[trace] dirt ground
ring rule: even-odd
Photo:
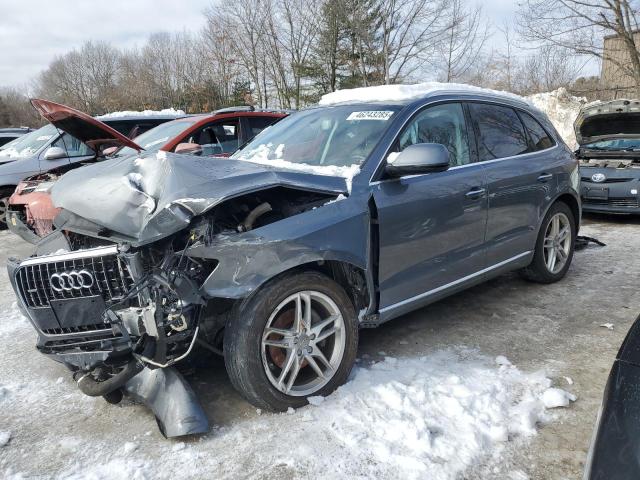
[[[527,283],[514,274],[508,274],[393,321],[377,329],[361,331],[359,357],[374,360],[385,354],[397,357],[416,357],[444,347],[472,347],[489,356],[505,355],[523,371],[545,370],[555,384],[577,395],[578,401],[556,415],[556,420],[540,427],[538,434],[526,443],[509,442],[504,453],[497,458],[491,456],[462,475],[466,479],[576,479],[581,477],[597,411],[606,379],[616,353],[628,329],[640,312],[639,278],[640,218],[589,216],[583,220],[583,233],[605,242],[607,247],[591,246],[577,253],[566,279],[558,284],[544,286]],[[0,451],[0,473],[17,478],[47,478],[68,470],[76,462],[95,456],[97,462],[115,457],[116,445],[146,437],[153,440],[152,445],[139,447],[151,459],[183,447],[165,443],[157,432],[152,418],[142,407],[130,405],[114,406],[79,395],[65,369],[38,354],[34,348],[35,334],[23,318],[13,324],[0,325],[0,401],[2,396],[2,385],[13,385],[14,390],[35,380],[48,384],[41,395],[26,393],[22,407],[0,413],[0,430],[11,427],[14,439]],[[213,359],[213,368],[199,369],[190,379],[216,429],[213,434],[220,436],[257,417],[259,413],[240,398],[230,386],[221,361]],[[290,465],[268,464],[256,465],[245,445],[260,440],[245,432],[209,444],[218,462],[215,476],[229,478],[304,478],[309,474]],[[27,256],[30,247],[3,231],[0,235],[0,265],[4,266],[7,256]],[[5,272],[0,271],[0,309],[15,308]],[[49,395],[59,395],[68,405],[46,415]],[[102,446],[96,450],[81,441],[88,436],[100,437]],[[602,327],[605,322],[615,324],[612,330]],[[55,438],[66,440],[47,446]]]

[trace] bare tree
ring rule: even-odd
[[[443,58],[443,76],[446,82],[452,82],[465,76],[479,60],[480,56],[490,35],[490,28],[483,20],[481,6],[467,8],[461,0],[452,0],[449,9],[449,18],[441,54]]]
[[[541,45],[554,45],[576,54],[608,61],[617,66],[620,72],[634,79],[638,95],[640,95],[640,52],[636,43],[636,34],[639,28],[638,19],[639,5],[637,0],[523,0],[519,12],[519,23],[521,32],[525,39]],[[615,52],[605,50],[603,39],[607,35],[614,35],[620,38],[625,55]]]

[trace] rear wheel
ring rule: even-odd
[[[280,278],[265,286],[240,305],[225,331],[224,349],[225,363],[232,382],[236,388],[249,402],[258,407],[278,411],[305,405],[309,396],[326,396],[345,382],[355,361],[358,331],[355,310],[345,291],[333,280],[319,273],[309,272]]]
[[[537,239],[534,256],[530,265],[522,270],[522,276],[528,280],[540,283],[552,283],[564,278],[571,263],[574,251],[576,232],[576,221],[570,208],[564,202],[557,202],[550,209],[544,219]]]
[[[6,215],[8,210],[9,200],[10,196],[13,194],[14,189],[9,189],[3,188],[5,189],[0,189],[0,230],[6,230],[8,227]]]

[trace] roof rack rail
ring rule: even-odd
[[[245,105],[241,106],[235,106],[223,108],[214,111],[213,113],[216,114],[226,113],[241,112],[250,112],[255,111],[254,107],[250,105]]]

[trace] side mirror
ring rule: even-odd
[[[46,160],[54,160],[63,158],[67,157],[67,153],[66,152],[63,148],[59,147],[49,147],[45,152],[43,158]]]
[[[102,154],[104,155],[102,156],[109,156],[115,153],[121,147],[115,146],[111,146],[113,147],[109,147],[103,150]]]
[[[450,162],[450,157],[449,152],[445,146],[441,144],[429,143],[422,143],[409,146],[392,158],[387,158],[385,171],[389,176],[398,177],[409,175],[439,172],[445,171],[449,168]]]
[[[199,144],[193,143],[179,143],[175,148],[175,153],[182,154],[189,154],[194,155],[202,153],[202,148]]]

